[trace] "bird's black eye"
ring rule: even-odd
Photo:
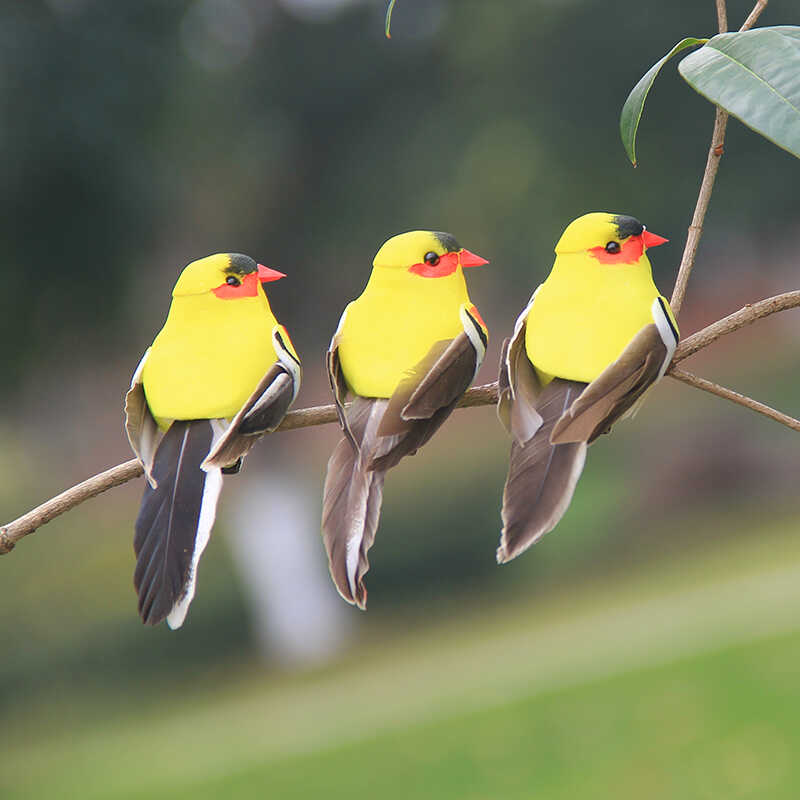
[[[606,252],[610,254],[618,254],[621,250],[621,246],[619,242],[615,241],[609,241],[605,247]]]
[[[241,281],[236,277],[231,275],[226,278],[226,283],[231,286],[237,286],[241,285]]]
[[[424,260],[428,265],[434,266],[438,264],[440,260],[439,256],[436,252],[430,251],[424,256]]]

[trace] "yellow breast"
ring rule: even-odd
[[[618,357],[639,330],[652,322],[651,305],[659,293],[652,280],[650,265],[645,256],[636,264],[603,265],[584,253],[558,255],[551,276],[540,287],[527,318],[526,333],[526,351],[531,362],[543,373],[572,380],[590,382]]]
[[[211,293],[173,298],[167,321],[155,340],[143,369],[142,378],[148,404],[153,415],[162,427],[177,419],[231,418],[237,413],[269,368],[277,359],[271,336],[273,327],[277,324],[261,288],[256,297],[231,300],[219,299]]]
[[[464,331],[459,313],[460,305],[469,301],[461,267],[448,277],[426,278],[399,269],[375,267],[366,288],[361,296],[347,307],[345,319],[340,332],[339,357],[344,375],[352,391],[366,397],[390,397],[405,374],[425,357],[435,342],[452,339]]]

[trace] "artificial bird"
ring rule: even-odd
[[[165,619],[172,629],[181,627],[194,594],[199,559],[208,542],[224,474],[238,471],[244,456],[260,436],[277,428],[299,390],[302,367],[285,328],[275,320],[262,284],[286,277],[242,254],[215,254],[188,264],[175,285],[166,322],[136,369],[125,401],[126,429],[131,446],[144,467],[146,484],[135,528],[134,548],[137,560],[134,576],[142,622],[154,625]]]
[[[513,336],[504,342],[500,365],[498,415],[512,437],[509,471],[503,495],[502,514],[503,527],[496,556],[499,563],[509,562],[553,529],[566,511],[585,463],[587,446],[619,420],[635,413],[646,391],[662,377],[672,359],[680,335],[672,311],[654,284],[647,249],[667,242],[631,216],[598,212],[579,217],[566,227],[555,248],[556,258],[549,277],[537,288],[515,324]]]
[[[488,261],[461,247],[451,234],[429,231],[411,231],[389,238],[376,253],[370,278],[362,294],[345,308],[328,350],[328,371],[343,434],[329,461],[324,489],[322,529],[331,575],[341,597],[364,610],[367,594],[363,578],[369,567],[367,554],[378,527],[385,472],[407,455],[413,455],[445,421],[474,378],[486,352],[488,328],[468,296],[462,268],[483,265]],[[354,396],[352,402],[345,406],[347,394]]]

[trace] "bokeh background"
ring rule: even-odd
[[[141,482],[114,489],[52,522],[0,561],[0,797],[17,798],[340,798],[795,797],[800,774],[800,556],[797,440],[785,427],[666,379],[636,419],[593,447],[573,504],[556,532],[508,567],[493,564],[508,443],[490,407],[457,412],[426,449],[391,472],[368,582],[371,609],[365,615],[343,604],[328,581],[318,534],[319,499],[326,460],[338,437],[333,426],[274,435],[260,444],[241,475],[227,480],[214,535],[202,564],[197,596],[183,630],[145,629],[136,616],[131,539]],[[384,0],[30,0],[0,4],[0,255],[4,385],[0,431],[0,517],[8,521],[62,489],[131,455],[122,429],[122,399],[132,371],[165,317],[172,285],[184,264],[214,251],[241,251],[290,275],[269,288],[273,306],[305,361],[300,407],[329,402],[322,355],[344,305],[362,290],[376,248],[393,233],[419,227],[450,231],[492,265],[469,273],[470,290],[493,334],[479,382],[493,381],[501,341],[552,261],[552,245],[570,219],[593,209],[632,213],[672,242],[652,253],[657,283],[669,296],[705,160],[714,112],[668,66],[654,88],[640,130],[638,169],[629,166],[618,137],[618,110],[638,77],[681,37],[715,32],[714,2],[398,0],[391,42],[383,37]],[[686,334],[746,303],[797,286],[799,162],[734,121],[680,324]],[[690,368],[796,415],[800,412],[797,311],[731,335],[692,359]],[[772,0],[759,24],[798,24],[795,0]],[[731,27],[742,23],[751,3],[730,0]]]

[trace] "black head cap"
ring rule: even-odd
[[[644,225],[634,217],[625,215],[618,215],[613,218],[614,223],[617,227],[617,235],[621,240],[633,235],[640,235],[644,230]]]
[[[233,274],[242,275],[250,274],[257,271],[258,265],[253,259],[246,255],[237,253],[229,253],[230,265],[225,271]]]
[[[457,252],[462,249],[455,237],[448,233],[434,231],[433,235],[440,243],[444,247],[446,252]]]

